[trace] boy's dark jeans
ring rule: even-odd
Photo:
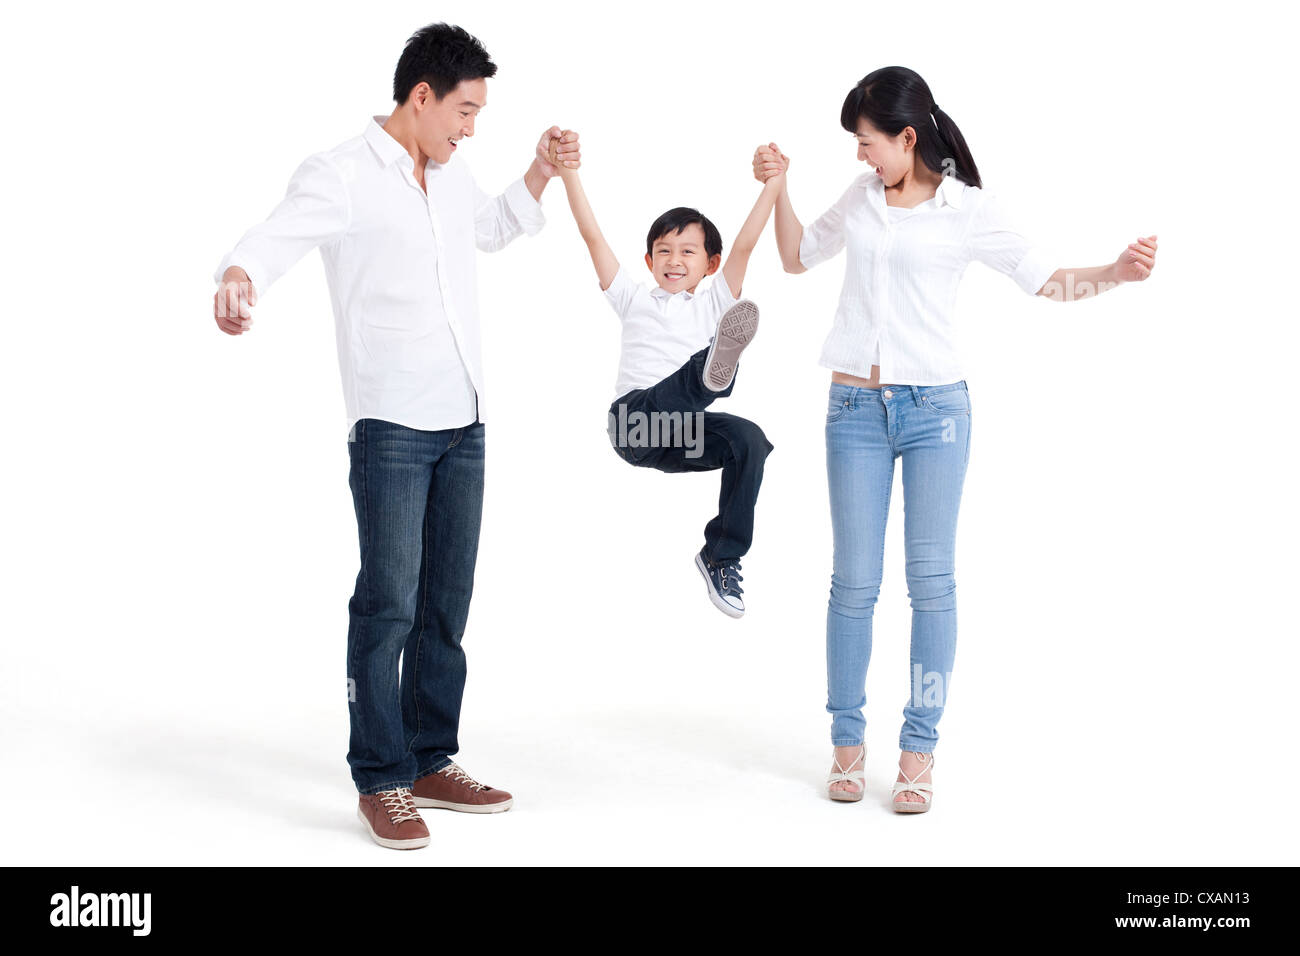
[[[347,666],[349,685],[350,744],[347,759],[359,793],[411,786],[414,779],[444,768],[458,749],[458,727],[467,666],[461,645],[472,592],[482,513],[485,441],[483,424],[427,432],[377,419],[359,419],[349,440],[350,476],[360,542],[360,568],[349,607]]]
[[[701,380],[708,348],[699,350],[680,369],[649,388],[634,390],[612,402],[609,413],[609,438],[617,454],[631,464],[671,473],[722,469],[719,512],[705,527],[704,557],[713,564],[741,558],[748,551],[752,541],[755,505],[763,475],[765,459],[774,447],[757,425],[747,419],[724,413],[703,411],[717,398],[731,395],[735,380],[724,392],[711,392]],[[703,429],[691,434],[698,417],[688,425],[683,417],[701,413]],[[640,420],[658,424],[648,426],[650,438],[637,425]]]

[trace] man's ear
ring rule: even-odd
[[[411,97],[417,110],[421,110],[429,106],[437,103],[437,99],[428,83],[423,80],[413,88],[411,93]]]
[[[717,271],[721,264],[722,259],[721,254],[716,254],[710,257],[706,275],[712,275]]]

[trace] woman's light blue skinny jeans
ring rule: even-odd
[[[962,487],[969,457],[971,406],[965,381],[935,386],[888,385],[873,389],[831,384],[826,423],[827,468],[834,543],[834,558],[827,619],[828,712],[832,715],[831,735],[834,746],[857,746],[863,742],[866,676],[872,647],[872,619],[882,580],[885,533],[896,459],[901,459],[907,585],[912,611],[907,701],[900,736],[900,750],[932,753],[938,738],[937,727],[949,690],[956,643],[955,533]]]

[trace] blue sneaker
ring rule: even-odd
[[[706,561],[702,551],[695,556],[695,564],[707,582],[709,597],[713,604],[726,614],[734,618],[743,616],[745,609],[741,596],[742,590],[739,583],[742,577],[740,573],[740,562],[736,560],[726,561],[714,566]]]

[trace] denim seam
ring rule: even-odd
[[[886,406],[886,431],[892,455],[889,470],[889,479],[886,483],[883,491],[884,503],[882,511],[886,525],[888,521],[889,509],[892,498],[892,489],[895,472],[893,461],[897,454],[894,450],[893,438],[888,435],[888,410]],[[859,739],[837,737],[832,736],[832,746],[860,746],[863,742]],[[883,578],[885,543],[885,537],[882,533],[881,540],[880,554],[877,564],[881,569]],[[867,722],[865,716],[859,707],[859,713],[865,727]],[[861,698],[865,707],[865,678]],[[836,718],[832,717],[832,728]],[[843,744],[839,741],[848,741]]]
[[[966,447],[963,466],[963,469],[968,468],[969,464],[971,440],[971,418],[969,410],[967,413],[966,438]]]
[[[429,504],[426,497],[426,512],[423,524],[423,555],[422,568],[424,572],[419,583],[419,617],[415,642],[415,657],[413,664],[411,678],[412,707],[415,715],[415,730],[406,751],[410,753],[413,745],[418,741],[422,728],[419,698],[419,675],[426,615],[428,610],[428,581],[431,574],[429,566],[429,536],[428,532]],[[436,477],[431,477],[431,491],[435,485]],[[436,462],[433,469],[436,473]]]
[[[413,781],[405,780],[395,780],[376,785],[368,785],[374,788],[369,790],[359,790],[359,793],[366,795],[374,795],[380,791],[401,788],[411,789]]]
[[[359,477],[361,506],[360,511],[362,558],[360,570],[362,602],[359,631],[349,663],[350,676],[356,677],[357,672],[357,662],[361,646],[364,644],[371,605],[367,557],[370,553],[370,542],[369,538],[371,526],[368,493],[368,473],[369,457],[365,423],[362,422],[357,438],[361,462]],[[358,705],[354,709],[358,738],[366,740],[366,726],[363,707]]]
[[[725,538],[727,533],[726,522],[726,508],[722,508],[719,513],[720,523],[719,539]],[[735,446],[729,437],[724,436],[724,440],[728,445],[731,455],[733,461],[739,462],[739,458],[736,452]],[[725,464],[724,466],[723,478],[725,481]],[[728,504],[730,504],[730,495],[728,498]],[[713,557],[716,558],[716,548]],[[713,564],[712,557],[709,564]]]

